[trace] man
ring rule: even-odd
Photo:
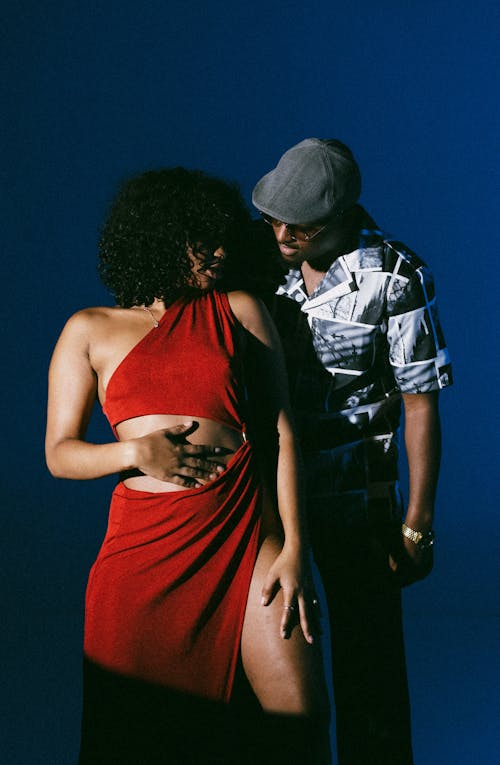
[[[256,184],[252,200],[272,229],[288,273],[274,300],[274,316],[282,337],[289,370],[291,394],[303,450],[308,482],[308,505],[311,540],[325,588],[331,622],[333,677],[337,723],[337,746],[340,765],[409,765],[412,761],[410,719],[401,616],[401,586],[426,576],[432,568],[433,510],[440,458],[439,390],[451,384],[451,369],[437,314],[432,276],[426,265],[404,245],[382,233],[358,202],[361,189],[360,170],[349,148],[337,140],[308,138],[284,153],[277,166]],[[405,417],[404,433],[409,472],[409,496],[405,519],[398,484],[398,431],[402,403]]]

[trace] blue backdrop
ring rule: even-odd
[[[4,270],[2,340],[4,349],[2,562],[3,657],[6,668],[3,761],[9,765],[74,763],[78,744],[83,596],[87,574],[105,528],[109,479],[91,483],[57,482],[46,473],[43,457],[46,375],[50,352],[67,316],[82,306],[110,302],[95,273],[96,239],[105,208],[121,177],[151,167],[184,164],[237,180],[248,200],[254,183],[289,146],[307,136],[338,137],[352,146],[364,173],[363,201],[380,225],[402,239],[434,267],[442,321],[454,362],[456,386],[443,394],[444,460],[437,509],[437,565],[431,578],[406,591],[406,627],[415,736],[416,765],[493,763],[498,712],[498,570],[496,555],[500,543],[496,462],[498,352],[497,339],[498,286],[494,274],[494,222],[500,205],[497,161],[499,124],[498,37],[500,15],[497,0],[369,0],[347,3],[323,0],[240,3],[237,7],[223,0],[155,0],[103,2],[5,0],[3,16],[2,151]],[[110,438],[99,416],[94,418],[91,437]]]

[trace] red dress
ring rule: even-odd
[[[106,537],[90,573],[86,597],[84,651],[90,662],[119,676],[141,680],[208,699],[228,701],[232,691],[251,576],[256,559],[261,512],[260,478],[250,442],[245,441],[232,457],[225,471],[215,481],[200,488],[161,493],[135,491],[119,483],[113,494]],[[244,386],[242,380],[240,355],[236,349],[237,323],[224,293],[211,292],[190,301],[180,299],[168,308],[157,328],[153,328],[127,355],[110,379],[103,409],[113,428],[121,421],[142,415],[164,413],[205,417],[243,431]]]

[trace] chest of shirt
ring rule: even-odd
[[[387,330],[386,302],[387,275],[376,271],[357,275],[350,283],[339,285],[342,289],[333,289],[303,301],[301,309],[307,320],[316,353],[326,368],[333,367],[351,368],[360,372],[366,371],[375,361],[377,356],[383,351],[384,341]]]

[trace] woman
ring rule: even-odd
[[[202,173],[178,168],[145,173],[124,184],[112,207],[100,241],[100,274],[116,298],[117,306],[85,309],[69,319],[57,343],[50,367],[46,457],[53,476],[86,480],[119,472],[121,478],[113,494],[106,536],[90,575],[87,589],[84,646],[87,669],[81,762],[98,762],[103,739],[119,728],[119,740],[130,740],[130,723],[108,714],[121,692],[106,702],[110,678],[139,684],[158,696],[158,689],[166,689],[178,699],[199,699],[215,705],[232,701],[239,663],[264,712],[310,720],[326,711],[319,644],[314,639],[315,608],[302,524],[298,461],[279,346],[270,318],[258,301],[244,292],[215,290],[225,258],[233,254],[249,220],[237,189]],[[261,404],[279,440],[275,489],[281,524],[277,518],[259,459],[259,432],[252,428],[256,391],[265,394]],[[216,444],[216,454],[208,478],[189,478],[190,472],[196,475],[197,457],[177,471],[172,460],[178,448],[171,440],[176,428],[187,432],[192,445]],[[86,429],[96,396],[114,431],[116,443],[96,444],[85,441]],[[167,762],[173,762],[172,751],[161,743]],[[100,725],[100,745],[95,743]]]

